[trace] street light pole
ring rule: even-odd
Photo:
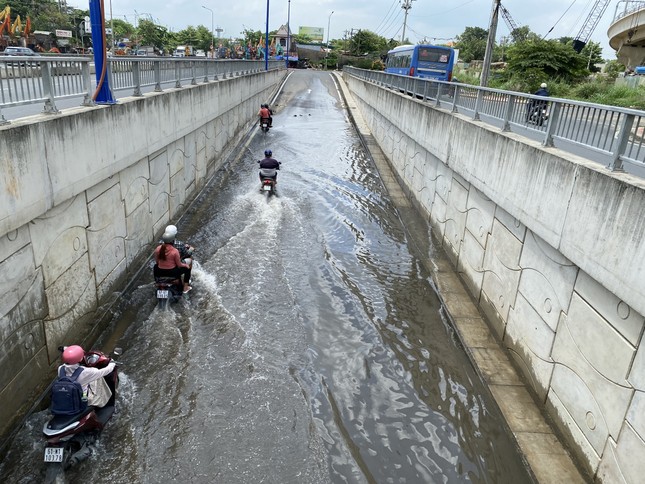
[[[333,15],[334,11],[332,11],[329,16],[328,19],[327,39],[326,45],[327,47],[325,58],[325,70],[327,69],[327,65],[329,46],[329,42],[330,34],[329,32],[330,28],[330,24],[331,16]]]
[[[203,6],[201,6],[205,9],[210,11],[211,13],[211,34],[212,38],[211,45],[211,58],[215,58],[214,51],[215,53],[214,46],[214,14],[213,10],[207,7]]]
[[[292,0],[288,0],[288,10],[287,29],[288,33],[287,40],[287,46],[286,67],[288,70],[289,66],[289,61],[290,41],[290,1]]]

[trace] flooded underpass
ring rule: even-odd
[[[208,186],[180,221],[178,238],[197,246],[193,288],[188,298],[165,311],[158,311],[148,270],[128,293],[110,329],[99,343],[107,350],[123,347],[118,411],[104,432],[92,458],[66,473],[65,482],[156,483],[166,482],[217,483],[431,483],[438,482],[521,483],[533,481],[495,403],[475,372],[446,319],[423,260],[429,253],[419,253],[346,114],[331,74],[318,71],[293,71],[277,101],[273,128],[267,133],[257,132],[240,150],[240,156]],[[0,475],[2,482],[41,482],[43,474],[41,429],[49,414],[45,411],[32,414],[2,460]],[[259,191],[257,161],[268,148],[282,164],[278,179],[278,196],[268,199]]]

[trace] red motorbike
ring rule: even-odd
[[[113,371],[104,378],[112,394],[107,404],[99,408],[90,405],[81,413],[69,416],[55,415],[43,426],[43,435],[46,441],[44,452],[44,461],[47,465],[45,483],[52,483],[67,469],[88,458],[93,452],[93,447],[101,432],[114,413],[115,409],[116,392],[118,384],[118,377],[117,366]],[[88,367],[103,368],[111,362],[112,358],[97,350],[91,350],[86,353],[80,365]],[[119,356],[120,349],[115,349],[112,355]],[[59,347],[60,352],[65,348]]]

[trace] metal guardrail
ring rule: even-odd
[[[94,104],[92,98],[96,84],[95,76],[91,71],[94,59],[86,57],[39,56],[0,56],[0,125],[9,123],[2,114],[2,108],[31,104],[44,103],[44,113],[57,113],[56,100],[83,96],[82,105],[90,106]],[[177,89],[184,83],[193,84],[264,71],[265,61],[137,57],[117,57],[108,59],[110,86],[114,96],[120,90],[132,90],[134,96],[142,96],[142,87],[153,86],[155,92],[163,91],[162,86],[170,83]],[[269,60],[269,70],[285,68],[284,61]]]
[[[344,67],[344,72],[387,89],[396,90],[431,104],[435,107],[446,108],[454,113],[467,114],[475,120],[498,126],[504,131],[512,131],[521,134],[536,133],[544,146],[554,146],[554,141],[558,142],[558,148],[571,152],[581,151],[598,153],[607,163],[607,167],[614,171],[624,171],[626,163],[641,174],[645,168],[645,111],[635,110],[581,102],[557,98],[547,98],[520,93],[456,83],[430,80],[350,67]],[[548,120],[541,123],[534,123],[527,120],[527,106],[532,101],[548,101]]]
[[[645,1],[639,0],[626,0],[628,1],[618,2],[612,23],[615,23],[619,20],[631,14],[640,10],[645,9]],[[619,7],[621,3],[624,3],[625,5],[623,10],[619,11]]]

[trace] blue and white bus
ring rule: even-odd
[[[385,72],[415,77],[435,79],[445,81],[451,81],[454,64],[456,63],[457,51],[452,48],[444,46],[424,45],[403,45],[390,50],[387,55],[386,67]]]

